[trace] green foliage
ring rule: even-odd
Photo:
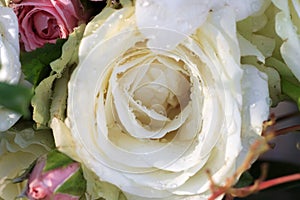
[[[239,180],[234,187],[236,188],[240,188],[248,186],[252,184],[254,180],[251,174],[247,171],[245,172],[241,175],[241,176]]]
[[[33,93],[33,91],[29,88],[19,85],[13,85],[2,82],[0,82],[0,105],[1,105],[24,116],[25,118],[29,118],[30,117],[30,113],[29,109],[30,103]]]
[[[46,172],[55,169],[67,166],[75,161],[71,159],[71,158],[66,155],[62,153],[57,150],[51,150],[47,155],[46,163],[44,168],[43,171]]]
[[[49,112],[51,99],[52,93],[52,87],[53,83],[57,77],[57,74],[50,76],[46,78],[37,86],[35,90],[35,94],[32,99],[31,103],[33,108],[33,119],[37,124],[37,128],[43,128],[47,126],[50,118],[50,114]]]
[[[296,102],[298,106],[298,109],[300,109],[300,89],[299,84],[296,84],[291,81],[290,81],[287,79],[282,79],[281,84],[282,82],[282,89],[283,93],[284,93],[289,96],[292,100]]]
[[[66,40],[60,39],[58,40],[57,40],[56,44],[47,44],[42,47],[30,52],[22,52],[20,56],[20,58],[22,66],[22,70],[25,75],[25,78],[35,86],[44,78],[48,76],[51,70],[50,65],[51,62],[56,59],[60,57],[62,52],[62,46]]]
[[[59,193],[70,194],[76,196],[81,196],[85,193],[86,187],[86,182],[83,175],[82,169],[81,168],[78,170],[63,183],[55,192],[55,193]]]

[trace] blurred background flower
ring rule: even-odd
[[[54,146],[52,135],[49,130],[45,130],[35,131],[32,127],[31,129],[32,124],[19,124],[13,128],[9,130],[4,132],[0,132],[0,193],[0,197],[6,200],[11,199],[15,199],[15,197],[19,196],[26,185],[25,183],[19,183],[15,184],[11,181],[18,176],[28,168],[34,160],[35,160],[40,156],[51,150]]]
[[[14,10],[18,18],[20,33],[20,42],[24,47],[25,51],[31,51],[37,48],[42,46],[47,43],[55,43],[58,38],[67,38],[70,33],[74,31],[72,30],[81,23],[85,22],[87,15],[85,15],[83,6],[79,0],[38,0],[40,1],[32,0],[24,0],[20,2],[14,1],[10,5]]]
[[[19,57],[19,42],[18,37],[19,31],[17,19],[12,9],[7,7],[2,7],[0,4],[0,82],[4,82],[8,84],[18,84],[21,76],[21,65]],[[0,132],[8,129],[20,118],[20,114],[15,113],[0,105]]]
[[[53,150],[37,159],[32,170],[29,175],[26,189],[28,189],[23,193],[31,200],[39,199],[48,200],[78,200],[84,196],[86,188],[86,182],[83,175],[80,163],[76,162],[57,150]]]

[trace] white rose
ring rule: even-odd
[[[244,159],[249,147],[261,133],[262,122],[267,119],[269,110],[267,76],[251,66],[241,66],[239,45],[236,34],[234,11],[228,6],[209,12],[210,7],[204,2],[193,1],[189,4],[172,1],[173,7],[168,7],[168,1],[136,1],[136,7],[126,7],[111,14],[107,19],[102,20],[109,10],[98,16],[89,24],[79,50],[79,64],[72,76],[69,85],[67,121],[68,129],[58,120],[54,119],[51,125],[53,129],[57,147],[64,152],[82,162],[102,180],[118,186],[129,199],[206,199],[210,194],[208,177],[205,171],[209,169],[217,183],[224,184],[226,178],[231,176]],[[181,14],[174,18],[175,14],[179,9]]]
[[[19,50],[18,27],[18,23],[17,18],[12,9],[7,7],[0,7],[0,82],[6,82],[10,84],[18,84],[21,74],[21,67],[19,59]],[[9,129],[20,117],[20,115],[13,112],[5,108],[0,105],[0,132]]]
[[[283,43],[280,48],[281,55],[287,65],[300,82],[300,69],[299,65],[300,49],[300,42],[299,31],[300,27],[299,23],[300,9],[300,5],[299,1],[293,0],[288,1],[272,0],[275,6],[281,10],[276,15],[275,27],[276,32],[283,41]]]

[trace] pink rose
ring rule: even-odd
[[[42,46],[46,43],[55,43],[57,38],[65,38],[73,31],[74,27],[78,26],[80,21],[85,21],[86,18],[84,14],[83,7],[80,0],[13,0],[11,6],[13,7],[16,14],[19,22],[20,40],[26,51],[31,51],[37,48]]]
[[[55,150],[43,156],[38,159],[32,171],[29,176],[27,184],[27,188],[25,194],[30,200],[79,200],[85,191],[85,186],[86,182],[83,176],[80,163],[73,161],[65,155]],[[61,165],[56,165],[58,161]],[[52,167],[48,169],[50,164]]]

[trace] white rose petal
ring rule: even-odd
[[[186,31],[185,27],[170,22],[167,28],[162,26],[170,21],[170,17],[163,18],[162,6],[168,2],[145,1],[139,0],[136,8],[126,7],[114,12],[98,27],[83,38],[79,51],[80,62],[73,74],[69,83],[68,108],[66,126],[54,119],[52,125],[58,148],[82,162],[102,180],[113,184],[120,188],[129,199],[207,199],[210,194],[208,177],[205,172],[209,168],[215,181],[221,184],[232,175],[245,157],[244,149],[248,150],[251,143],[248,139],[259,137],[262,123],[266,118],[269,105],[266,99],[268,92],[267,82],[264,75],[248,66],[244,68],[240,64],[240,49],[235,27],[236,17],[231,7],[227,6],[212,12],[204,9],[205,19],[199,24],[194,24],[192,32]],[[155,10],[162,22],[159,28],[148,28],[155,24],[150,20],[146,22],[150,15],[143,7]],[[176,0],[169,12],[173,14],[181,7],[192,9],[187,5]],[[163,39],[166,35],[149,45],[154,32],[167,34],[169,40]],[[246,84],[257,84],[260,89],[252,90]],[[68,133],[68,142],[64,142],[62,132]],[[181,15],[187,20],[195,15]],[[263,92],[263,95],[253,96],[253,92]],[[250,52],[256,52],[253,46],[248,46]],[[168,43],[156,42],[164,40]],[[142,10],[146,12],[142,17]]]
[[[148,45],[153,48],[157,48],[159,49],[163,47],[172,49],[188,35],[195,31],[206,19],[210,8],[209,0],[204,0],[200,1],[196,0],[190,0],[186,1],[176,0],[171,1],[167,0],[136,0],[136,6],[135,13],[136,17],[137,25],[142,33],[149,39]],[[181,34],[175,34],[171,37],[169,37],[169,32],[164,30],[172,30]],[[157,28],[155,29],[144,29],[146,28]]]
[[[298,32],[300,28],[298,22],[300,15],[300,5],[299,1],[292,0],[289,5],[289,1],[285,1],[271,0],[281,11],[276,15],[276,20],[275,24],[276,32],[279,36],[284,41],[280,49],[281,54],[285,62],[296,77],[300,82],[300,70],[298,58],[300,57],[300,41]]]
[[[6,82],[10,84],[18,84],[21,74],[21,70],[19,58],[19,51],[18,28],[18,23],[17,18],[12,9],[7,7],[0,7],[0,82]],[[15,113],[0,106],[0,132],[9,129],[20,117],[20,115]]]

